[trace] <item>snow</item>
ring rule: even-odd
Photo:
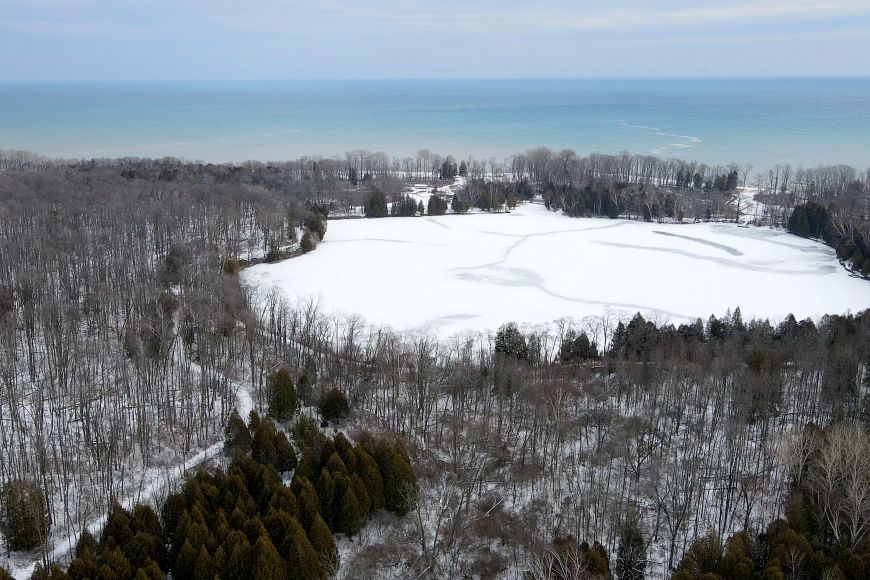
[[[870,283],[850,276],[829,247],[776,230],[719,223],[663,224],[621,220],[568,218],[534,203],[522,205],[511,213],[347,220],[330,223],[328,234],[315,252],[273,264],[263,264],[242,270],[245,284],[267,288],[278,287],[290,301],[315,296],[329,312],[363,315],[370,324],[386,325],[400,331],[430,330],[443,337],[467,331],[490,332],[508,320],[525,325],[550,324],[564,318],[578,320],[612,310],[627,317],[639,311],[651,319],[676,323],[722,313],[739,305],[744,317],[780,319],[791,313],[800,318],[859,311],[870,306]]]
[[[122,506],[129,510],[139,503],[157,505],[171,493],[175,492],[184,479],[185,475],[199,466],[213,460],[222,454],[224,443],[222,440],[201,449],[190,453],[179,463],[171,465],[162,465],[149,468],[141,474],[136,492],[124,498],[119,498]],[[76,539],[61,531],[55,530],[47,548],[47,560],[52,563],[68,564],[74,551]],[[40,558],[36,560],[29,556],[18,561],[10,559],[4,561],[0,558],[0,564],[9,568],[10,574],[17,580],[25,580],[31,577]],[[245,420],[253,408],[253,400],[249,383],[236,383],[236,409]],[[99,537],[108,517],[106,512],[85,524],[88,530],[94,537]]]

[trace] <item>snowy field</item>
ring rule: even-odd
[[[870,282],[851,277],[838,263],[832,248],[782,232],[730,224],[660,224],[621,220],[568,218],[536,204],[525,204],[509,214],[481,214],[330,221],[325,241],[311,254],[273,264],[261,264],[242,271],[245,283],[267,290],[276,285],[290,301],[315,296],[327,312],[362,315],[369,324],[386,325],[401,331],[431,330],[443,338],[468,331],[490,332],[508,320],[527,326],[545,325],[566,318],[578,321],[610,311],[628,317],[639,311],[652,320],[679,322],[721,314],[740,305],[744,318],[765,317],[775,322],[792,312],[798,319],[832,313],[856,312],[870,306]]]

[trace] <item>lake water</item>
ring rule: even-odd
[[[411,156],[422,147],[444,155],[504,158],[533,147],[572,148],[579,153],[627,151],[696,160],[711,164],[752,163],[757,170],[784,163],[808,165],[846,163],[863,170],[870,166],[870,79],[615,80],[474,80],[123,82],[33,83],[0,82],[0,149],[27,149],[54,157],[176,156],[203,161],[279,160],[314,154],[333,156],[355,148],[382,151],[392,156]]]

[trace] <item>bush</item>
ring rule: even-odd
[[[0,499],[0,529],[6,539],[8,549],[12,551],[24,551],[33,549],[40,545],[48,535],[50,524],[50,519],[44,494],[37,485],[28,481],[19,480],[9,482],[3,487]]]
[[[324,419],[328,421],[335,421],[346,417],[350,411],[348,400],[340,390],[333,388],[323,395],[318,404],[318,407]]]

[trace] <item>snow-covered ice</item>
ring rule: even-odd
[[[483,214],[331,221],[325,239],[313,253],[274,264],[262,264],[243,270],[244,282],[267,289],[275,285],[291,300],[317,297],[326,311],[361,315],[371,324],[385,324],[399,331],[429,329],[444,337],[467,331],[492,331],[506,321],[535,325],[599,315],[608,308],[628,316],[638,311],[655,320],[679,322],[721,313],[740,305],[744,317],[770,317],[774,322],[791,313],[800,318],[859,311],[870,306],[870,282],[854,278],[837,262],[832,248],[773,229],[719,223],[663,224],[621,220],[568,218],[534,203],[521,206],[509,214]]]

